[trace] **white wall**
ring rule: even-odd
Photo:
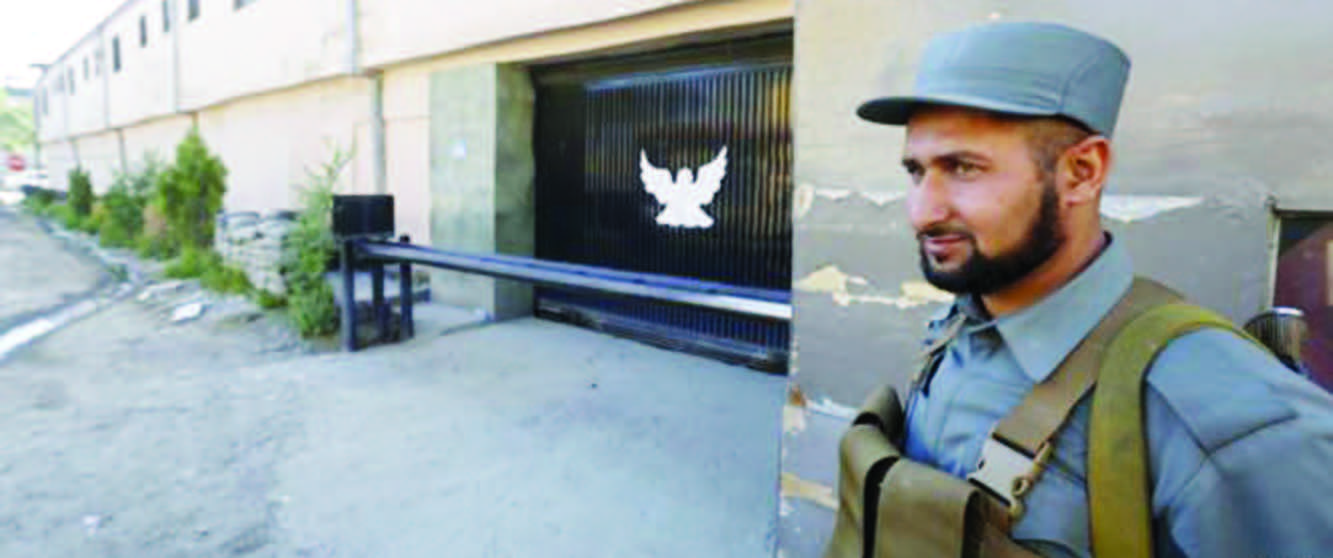
[[[386,169],[388,192],[395,195],[396,219],[399,229],[424,243],[430,237],[429,77],[436,71],[470,64],[542,60],[634,45],[653,44],[667,39],[790,19],[794,9],[792,0],[740,0],[725,2],[690,2],[677,8],[646,13],[597,25],[565,30],[439,56],[424,60],[390,66],[384,72],[384,115],[386,122]],[[366,38],[366,62],[373,64],[396,57],[411,55],[412,49],[427,49],[436,52],[451,41],[444,33],[409,36],[401,26],[393,30],[400,34],[381,37],[378,44]],[[442,25],[458,25],[454,14],[447,17],[429,1],[389,0],[371,6],[362,24],[369,34],[379,25],[388,25],[391,9],[419,13],[418,19]],[[605,2],[591,2],[573,11],[591,17],[598,15],[588,7],[599,9],[603,19],[616,14]],[[541,11],[534,1],[529,8]],[[424,46],[433,39],[437,46]],[[655,4],[682,4],[677,2],[659,2]]]
[[[45,94],[45,102],[49,107],[33,107],[41,113],[36,113],[38,128],[38,141],[43,142],[55,141],[68,135],[69,118],[69,97],[59,85],[58,73],[64,72],[64,66],[55,64],[45,72],[37,84],[35,95]]]
[[[62,140],[42,143],[42,156],[47,169],[50,187],[57,190],[68,191],[67,173],[77,165],[74,149],[70,142]]]
[[[108,72],[109,121],[111,126],[118,127],[153,117],[169,114],[174,111],[174,86],[172,56],[174,36],[181,31],[178,20],[174,21],[170,33],[163,33],[161,0],[141,0],[125,6],[105,24],[101,41],[106,54],[105,68]],[[113,42],[116,38],[120,42],[121,71],[113,70]],[[139,22],[141,17],[147,17],[147,46],[140,46]]]
[[[234,8],[234,0],[201,0],[199,19],[182,24],[180,63],[180,88],[182,109],[191,110],[245,95],[287,87],[336,75],[350,69],[346,0],[259,0],[238,10]]]
[[[160,0],[138,0],[122,7],[89,46],[103,45],[108,79],[111,126],[123,129],[127,162],[136,166],[150,149],[169,159],[192,119],[175,111],[195,112],[203,138],[230,169],[226,206],[233,210],[263,210],[295,207],[299,200],[291,186],[304,180],[305,167],[328,159],[330,142],[357,147],[357,156],[345,172],[345,192],[374,192],[370,113],[371,80],[337,76],[350,68],[345,0],[259,0],[237,11],[232,0],[201,0],[200,18],[187,22],[186,0],[172,0],[172,28],[163,34]],[[360,0],[362,62],[366,67],[388,65],[383,72],[387,189],[396,196],[398,228],[418,239],[429,239],[429,75],[441,69],[475,63],[532,61],[660,42],[717,30],[791,19],[793,0],[676,1],[672,0],[589,0],[565,3],[513,0],[483,3],[418,0]],[[73,99],[51,93],[52,114],[43,117],[41,138],[55,147],[46,154],[55,176],[60,138],[66,137],[66,111],[85,125],[75,134],[96,160],[109,160],[106,141],[81,137],[102,128],[94,122],[107,102],[81,81]],[[111,74],[111,37],[121,37],[122,71]],[[148,15],[149,46],[138,46],[138,21]]]
[[[72,95],[66,83],[66,122],[69,134],[76,135],[99,131],[106,128],[106,77],[103,72],[107,70],[106,64],[98,71],[97,57],[101,44],[97,35],[86,39],[67,55],[60,67],[73,70],[75,86]],[[86,59],[88,72],[84,73],[84,63]],[[67,82],[70,74],[66,71]]]
[[[152,152],[162,163],[168,163],[174,160],[175,149],[188,132],[192,124],[192,119],[188,116],[172,116],[149,121],[130,127],[123,130],[127,163],[132,168],[136,168],[143,162],[146,155]]]
[[[94,193],[100,195],[108,190],[116,174],[121,168],[119,134],[115,131],[109,131],[80,137],[76,139],[79,161],[81,165],[89,174],[92,184]]]
[[[297,209],[300,200],[296,186],[305,183],[307,169],[329,160],[335,146],[356,150],[355,159],[369,158],[371,147],[356,141],[358,127],[369,126],[370,81],[362,78],[342,78],[281,92],[253,97],[207,109],[198,113],[198,124],[202,138],[212,151],[220,156],[229,171],[225,206],[229,211],[248,210]],[[365,164],[354,159],[343,174],[342,191],[365,191],[365,176],[356,170]]]
[[[434,0],[379,0],[362,4],[361,38],[365,65],[371,66],[431,55],[520,36],[625,17],[657,9],[694,2],[697,0],[580,0],[576,2],[553,2],[541,0],[490,0],[482,2],[453,2]]]

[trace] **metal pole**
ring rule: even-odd
[[[341,316],[341,333],[344,350],[354,353],[357,349],[356,324],[355,273],[354,267],[355,257],[353,240],[344,240],[341,247],[342,298],[343,304]]]
[[[385,298],[385,265],[381,262],[373,262],[371,268],[372,290],[372,313],[375,323],[377,339],[382,342],[388,339],[388,310]]]
[[[411,339],[414,335],[414,319],[413,315],[414,297],[414,283],[412,279],[411,262],[402,261],[399,268],[400,274],[400,339]],[[411,244],[409,235],[401,235],[398,241],[403,244]]]
[[[371,78],[372,85],[371,128],[373,150],[372,154],[373,182],[375,194],[387,194],[387,169],[386,134],[383,97],[384,91],[384,77],[382,72],[376,71]]]
[[[359,247],[367,259],[395,262],[408,261],[423,265],[527,282],[542,286],[553,286],[607,295],[611,294],[707,308],[780,321],[791,321],[792,309],[790,302],[776,302],[776,293],[758,289],[747,289],[698,281],[683,281],[697,284],[694,288],[685,287],[680,278],[657,276],[651,274],[610,271],[583,265],[546,262],[538,260],[516,261],[520,258],[504,258],[455,253],[412,245],[369,243]]]

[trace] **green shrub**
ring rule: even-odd
[[[245,273],[238,269],[223,264],[220,257],[215,253],[210,252],[205,264],[205,268],[200,278],[202,287],[213,291],[223,293],[246,294],[253,289]]]
[[[307,181],[301,191],[302,209],[295,226],[287,238],[286,252],[283,259],[284,281],[288,289],[288,314],[302,336],[311,337],[331,334],[337,331],[339,316],[332,289],[326,280],[327,264],[337,252],[331,230],[331,215],[333,194],[339,178],[350,160],[350,153],[336,148],[330,161],[322,164],[316,169],[307,171]]]
[[[275,309],[287,307],[288,303],[286,298],[280,295],[275,294],[263,289],[257,289],[253,291],[256,303],[262,308],[267,309]]]
[[[172,250],[166,238],[162,236],[154,235],[144,235],[135,241],[134,248],[139,257],[147,259],[161,260],[171,257]]]
[[[104,246],[128,248],[140,246],[140,239],[144,232],[145,209],[162,168],[161,163],[149,155],[138,170],[124,173],[118,173],[112,185],[100,201],[104,211],[98,231],[100,241]]]
[[[50,205],[46,212],[47,216],[69,230],[81,230],[83,219],[80,218],[72,207],[67,202]]]
[[[115,215],[116,209],[108,209],[108,216],[102,220],[97,232],[100,244],[106,247],[117,248],[131,248],[136,247],[138,239],[138,230],[132,228],[132,224],[116,218]],[[109,192],[106,199],[110,205],[117,205],[124,202],[114,200]]]
[[[184,249],[179,256],[165,268],[164,273],[168,278],[188,279],[201,277],[205,272],[211,252],[194,249]]]
[[[210,250],[187,249],[163,271],[167,277],[181,279],[198,278],[203,287],[215,292],[245,294],[251,291],[252,287],[244,271],[225,265],[220,255]]]
[[[160,173],[156,181],[156,193],[152,205],[165,218],[169,251],[177,253],[187,248],[205,249],[211,246],[214,229],[215,216],[222,207],[227,171],[220,159],[212,155],[196,130],[191,130],[177,147],[175,162]]]
[[[43,189],[33,191],[24,197],[22,207],[31,214],[39,216],[48,216],[51,208],[55,203],[55,193],[49,190]]]
[[[105,211],[100,202],[94,204],[90,214],[79,221],[77,230],[90,234],[97,234],[105,218]]]
[[[172,257],[176,254],[177,244],[173,242],[164,217],[155,201],[150,203],[143,209],[143,225],[140,238],[135,243],[137,251],[140,257],[160,260]]]
[[[75,167],[68,172],[68,180],[69,184],[67,204],[79,218],[86,218],[91,215],[95,199],[89,174],[81,167]]]

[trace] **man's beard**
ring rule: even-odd
[[[990,294],[1009,286],[1026,276],[1049,259],[1063,243],[1064,239],[1060,229],[1060,217],[1058,211],[1058,199],[1053,180],[1046,180],[1042,194],[1038,213],[1020,244],[1008,252],[989,256],[981,253],[974,237],[965,231],[972,253],[958,270],[945,272],[934,268],[923,246],[919,248],[921,270],[928,282],[940,289],[957,294]],[[932,234],[941,234],[946,231],[925,230],[920,234],[919,238]]]

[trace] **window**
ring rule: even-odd
[[[101,75],[104,64],[105,51],[99,47],[94,56],[94,75],[99,76]]]
[[[162,0],[161,6],[163,25],[163,30],[164,34],[170,32],[170,21],[171,23],[169,4],[169,0]]]
[[[83,69],[84,79],[87,80],[91,78],[90,65],[89,59],[86,55],[83,60]]]
[[[148,39],[147,28],[147,22],[146,15],[140,17],[139,24],[139,30],[140,46],[144,48],[147,44]]]
[[[234,0],[234,6],[236,10],[238,10],[246,6],[255,2],[257,0]]]
[[[75,82],[75,73],[73,67],[67,69],[68,75],[67,79],[69,88],[69,94],[74,95],[76,91]]]
[[[121,69],[121,64],[120,45],[118,36],[112,39],[112,64],[113,72],[119,72]]]
[[[196,19],[200,16],[200,9],[199,0],[188,0],[188,12],[187,14],[188,20],[192,21]]]

